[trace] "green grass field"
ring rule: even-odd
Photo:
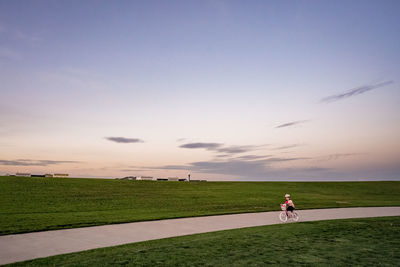
[[[279,209],[279,203],[284,202],[284,193],[291,193],[298,209],[367,206],[400,206],[400,182],[331,182],[327,183],[309,182],[208,182],[201,183],[171,182],[131,181],[96,179],[0,177],[0,235],[6,234],[117,223],[183,217],[233,213],[266,211]]]
[[[314,266],[398,266],[400,258],[400,217],[382,217],[376,218],[326,221],[300,223],[255,227],[150,241],[51,257],[14,264],[13,266],[175,266],[261,266],[273,264],[283,266],[309,265]]]

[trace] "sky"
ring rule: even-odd
[[[400,1],[256,1],[193,0],[143,1],[42,1],[0,0],[0,174],[20,172],[41,173],[68,173],[74,177],[101,177],[108,178],[147,175],[158,177],[186,177],[190,172],[192,179],[223,180],[400,180]]]

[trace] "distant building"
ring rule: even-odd
[[[45,175],[39,174],[32,174],[31,177],[45,177]]]
[[[157,181],[182,181],[180,182],[188,181],[188,179],[184,178],[175,177],[161,178],[155,178],[151,176],[125,176],[127,177],[120,178],[116,178],[114,179],[121,180],[138,180]],[[191,181],[198,182],[203,182],[207,180],[193,180]]]
[[[55,176],[52,174],[45,174],[45,177],[51,178]]]
[[[24,177],[31,177],[31,174],[29,173],[21,173],[17,172],[15,176]]]
[[[119,179],[121,180],[135,180],[138,178],[135,176],[129,176],[125,177]]]
[[[65,178],[69,176],[69,174],[54,174],[53,177],[61,178]]]
[[[153,177],[151,176],[140,176],[135,179],[137,180],[153,180]]]

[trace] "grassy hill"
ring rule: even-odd
[[[133,181],[94,179],[0,177],[0,235],[36,231],[147,220],[232,213],[269,211],[279,209],[279,203],[283,202],[285,193],[291,193],[298,209],[366,206],[400,206],[400,182],[244,182],[208,182],[202,183]]]

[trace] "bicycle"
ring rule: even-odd
[[[291,212],[286,213],[286,204],[280,204],[282,211],[279,215],[279,219],[283,222],[287,222],[288,220],[289,219],[293,219],[293,221],[298,221],[300,217],[299,215],[295,210]]]

